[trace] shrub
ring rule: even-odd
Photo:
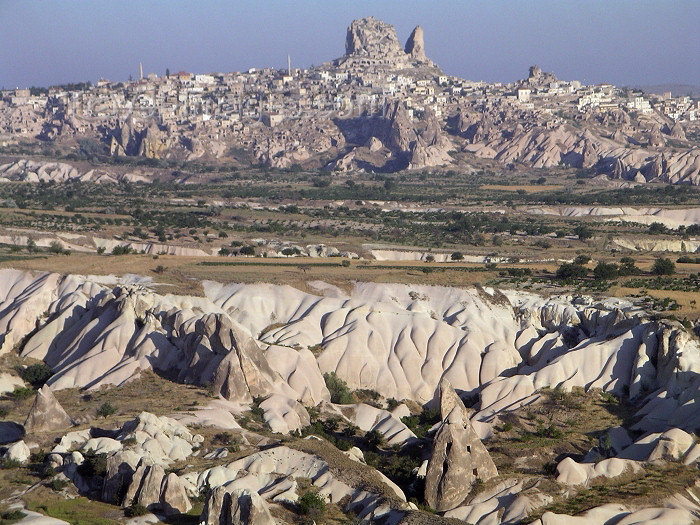
[[[19,509],[15,509],[6,512],[1,515],[3,522],[10,523],[24,519],[27,515]]]
[[[607,280],[612,279],[618,276],[618,267],[616,264],[612,263],[599,262],[593,271],[595,279],[600,280]]]
[[[107,417],[117,412],[117,408],[112,405],[109,401],[105,402],[98,408],[97,415],[103,417]]]
[[[299,513],[303,515],[313,515],[320,516],[326,511],[326,504],[323,498],[317,492],[308,492],[299,497],[298,504]]]
[[[464,257],[462,253],[458,251],[456,251],[451,254],[451,260],[455,261],[459,261],[463,260]]]
[[[640,273],[639,269],[636,265],[634,260],[630,257],[624,257],[620,259],[620,266],[618,270],[618,275],[623,276],[634,275]]]
[[[650,234],[661,234],[666,233],[667,229],[665,225],[662,223],[658,222],[654,222],[649,225],[649,229],[648,230]]]
[[[20,468],[21,464],[18,460],[13,459],[5,458],[0,463],[1,468],[6,469]]]
[[[385,441],[383,434],[376,430],[371,431],[366,433],[365,438],[368,444],[371,448],[376,449],[384,445]]]
[[[589,239],[593,236],[593,233],[591,229],[584,225],[578,225],[574,230],[574,234],[577,235],[580,240],[584,240]]]
[[[44,363],[37,363],[24,368],[18,368],[17,370],[21,378],[26,382],[31,384],[35,387],[42,387],[52,374],[52,371],[50,367]]]
[[[660,258],[655,261],[651,271],[655,275],[671,275],[675,273],[675,265],[670,259],[666,258]]]
[[[324,373],[324,380],[331,395],[331,402],[338,404],[350,404],[354,403],[354,399],[345,381],[338,377],[335,372]]]
[[[349,260],[346,259],[341,262],[341,265],[346,268],[349,267],[350,267],[351,264]]]
[[[584,265],[591,261],[591,257],[587,255],[578,255],[573,261],[575,264]]]
[[[91,451],[84,454],[84,461],[77,469],[78,473],[85,477],[105,477],[107,466],[107,454],[96,454]]]
[[[17,387],[14,391],[7,394],[7,396],[14,400],[18,401],[32,397],[35,393],[34,389],[23,387]]]
[[[49,246],[48,251],[51,253],[59,254],[63,253],[63,248],[62,244],[58,241],[52,241]]]
[[[251,256],[255,255],[255,248],[256,247],[247,245],[240,248],[239,253],[242,255],[246,255]]]
[[[60,479],[54,479],[47,483],[48,487],[55,491],[59,492],[66,488],[69,484],[68,481]]]
[[[573,263],[564,263],[556,270],[556,277],[559,279],[568,280],[586,277],[587,273],[587,269],[583,266],[579,264]]]
[[[117,256],[123,255],[127,255],[131,253],[135,253],[133,252],[135,251],[128,246],[124,245],[125,246],[118,245],[113,248],[111,254]]]
[[[126,510],[127,517],[134,517],[143,516],[149,513],[148,509],[144,505],[136,503],[132,503]]]

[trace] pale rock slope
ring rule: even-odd
[[[229,401],[249,403],[256,397],[265,398],[266,421],[282,432],[302,426],[308,418],[301,404],[314,405],[329,399],[321,374],[334,371],[352,389],[374,389],[386,398],[409,399],[425,405],[438,399],[440,380],[447,379],[459,392],[478,397],[474,419],[477,432],[483,437],[497,414],[536,400],[540,387],[599,389],[619,395],[627,393],[641,405],[639,429],[661,432],[673,427],[690,430],[699,423],[700,348],[697,341],[676,323],[648,320],[622,301],[593,304],[584,298],[563,297],[546,299],[522,293],[491,290],[358,283],[350,295],[330,297],[306,293],[287,286],[204,283],[206,298],[161,295],[138,285],[107,286],[92,278],[2,270],[0,282],[0,337],[8,349],[33,332],[22,348],[22,356],[45,360],[55,373],[48,382],[53,389],[121,384],[145,369],[169,370],[185,383],[210,384]]]

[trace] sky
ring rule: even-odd
[[[534,64],[564,80],[579,80],[587,84],[608,82],[620,86],[662,84],[700,84],[700,0],[438,0],[434,1],[396,0],[353,1],[323,0],[0,0],[0,88],[44,86],[106,78],[115,82],[138,76],[140,61],[146,73],[165,74],[166,69],[198,73],[240,71],[253,67],[286,67],[288,53],[294,67],[310,67],[343,55],[346,29],[353,19],[372,15],[394,25],[402,46],[416,24],[424,28],[426,54],[448,74],[471,80],[508,83],[527,76],[528,67]]]

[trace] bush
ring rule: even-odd
[[[46,381],[51,377],[52,371],[50,367],[44,363],[37,363],[24,368],[18,368],[17,370],[21,378],[26,382],[31,384],[36,388],[43,386]]]
[[[251,256],[255,255],[255,248],[256,247],[247,245],[240,248],[239,253],[242,255],[246,255]]]
[[[48,487],[55,491],[59,492],[66,488],[69,484],[68,481],[60,479],[54,479],[47,483]]]
[[[593,233],[591,229],[584,225],[578,225],[574,230],[574,234],[577,235],[580,240],[584,240],[589,239],[593,236]]]
[[[568,280],[580,278],[583,278],[587,276],[587,269],[583,266],[579,264],[573,263],[564,263],[557,269],[556,273],[556,277],[559,279]]]
[[[18,468],[22,465],[21,464],[18,460],[6,458],[0,461],[0,467],[4,469],[9,469]]]
[[[624,257],[620,259],[620,266],[617,273],[621,276],[625,276],[634,275],[640,273],[639,269],[636,265],[634,260],[630,257]]]
[[[661,258],[656,260],[651,270],[654,275],[671,275],[675,273],[675,265],[670,259],[666,258]]]
[[[383,434],[376,430],[371,431],[366,433],[365,438],[368,444],[371,448],[376,449],[384,445],[385,441]]]
[[[607,280],[616,278],[618,275],[618,267],[616,264],[612,263],[599,262],[593,271],[594,276],[596,280]]]
[[[649,225],[649,230],[648,230],[650,234],[662,234],[667,232],[667,228],[666,227],[663,223],[658,222],[654,222]]]
[[[17,387],[14,391],[7,394],[8,397],[17,401],[23,400],[33,396],[35,393],[34,389],[23,387]]]
[[[107,466],[107,454],[96,454],[91,451],[84,454],[84,459],[83,463],[79,465],[77,469],[78,473],[85,477],[105,477]]]
[[[299,497],[298,504],[299,513],[303,515],[311,515],[320,516],[326,511],[326,504],[323,498],[317,492],[308,492]]]
[[[584,265],[591,261],[591,257],[587,255],[580,255],[575,258],[574,259],[573,261],[575,264]]]
[[[338,404],[351,404],[355,402],[351,392],[345,381],[338,377],[335,372],[324,373],[324,380],[331,395],[331,402]]]
[[[134,250],[130,248],[131,247],[124,245],[125,246],[118,245],[120,246],[115,246],[112,250],[111,254],[117,256],[123,255],[127,255],[131,253],[134,253]]]
[[[3,522],[10,523],[24,519],[28,515],[18,509],[14,509],[6,512],[1,515]]]
[[[464,258],[462,253],[458,251],[456,251],[451,254],[451,260],[456,261],[460,261]]]
[[[97,411],[97,415],[103,417],[107,417],[117,412],[117,408],[112,405],[108,400],[102,404]]]
[[[126,510],[127,517],[134,517],[143,516],[149,513],[149,510],[144,505],[136,503],[132,503]]]

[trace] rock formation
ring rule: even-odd
[[[405,62],[405,55],[399,43],[394,27],[390,24],[384,22],[373,17],[368,17],[353,21],[347,30],[346,43],[346,56],[354,56],[382,60]]]
[[[406,43],[405,50],[401,46],[397,37],[395,29],[392,25],[371,17],[354,20],[348,28],[346,38],[346,55],[335,61],[335,65],[344,69],[365,69],[370,68],[389,70],[399,70],[414,67],[419,67],[426,71],[434,73],[439,71],[425,55],[423,30],[419,25],[414,29]]]
[[[223,485],[214,489],[208,497],[200,522],[206,525],[219,525],[223,523],[229,523],[233,525],[276,525],[276,522],[272,516],[265,500],[256,492],[245,489],[228,490]]]
[[[470,491],[473,483],[478,479],[485,481],[498,475],[497,470],[488,452],[472,427],[465,407],[448,381],[444,379],[441,383],[441,393],[440,405],[441,411],[449,411],[435,436],[432,454],[428,463],[425,481],[425,499],[429,506],[440,512],[451,510],[462,503]]]
[[[73,422],[55,397],[52,391],[48,385],[44,385],[37,393],[36,397],[24,424],[25,428],[28,432],[45,432],[50,431],[63,430],[72,426]]]
[[[425,53],[423,30],[421,26],[416,26],[409,37],[405,47],[405,52],[410,55],[413,60],[423,62],[427,60]]]

